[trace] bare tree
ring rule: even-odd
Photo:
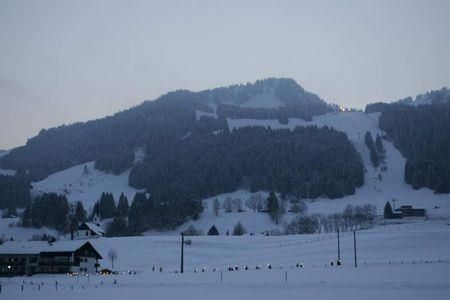
[[[112,269],[114,269],[114,261],[117,260],[118,256],[118,254],[116,250],[112,248],[108,251],[108,259],[111,261],[112,265]]]
[[[220,209],[220,203],[217,198],[215,198],[213,204],[213,211],[215,216],[217,217]]]
[[[299,217],[295,218],[292,222],[287,225],[286,225],[285,229],[288,234],[311,234],[315,233],[319,231],[319,225],[320,227],[319,221],[316,217],[312,216],[307,216],[303,217]]]
[[[257,207],[257,211],[261,212],[265,210],[266,208],[267,210],[267,200],[263,198],[262,197],[261,201],[258,202]]]
[[[342,214],[344,221],[345,229],[346,231],[349,227],[350,229],[353,227],[354,223],[354,209],[352,205],[350,204],[348,204],[344,210]]]
[[[183,230],[184,235],[189,236],[197,236],[204,235],[203,231],[200,230],[196,228],[192,225],[190,225],[184,232]]]
[[[242,200],[239,198],[234,198],[236,199],[232,199],[232,206],[233,210],[238,212],[242,212]]]
[[[257,210],[258,206],[262,204],[263,198],[260,194],[252,194],[246,201],[246,206],[253,210],[255,213]]]
[[[298,202],[292,205],[291,210],[294,213],[296,213],[304,215],[307,211],[308,208],[307,205],[304,200],[299,200]]]
[[[223,208],[224,209],[226,213],[228,213],[232,212],[232,199],[229,197],[225,199],[222,204]]]

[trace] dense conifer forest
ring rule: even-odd
[[[407,159],[405,167],[405,182],[412,185],[416,189],[427,187],[433,190],[437,193],[450,193],[450,103],[436,103],[438,104],[414,106],[397,104],[391,106],[381,114],[379,121],[379,125],[382,130],[386,131],[387,135],[393,140],[394,144]]]
[[[149,152],[144,162],[133,170],[130,176],[130,184],[137,188],[145,188],[155,199],[187,200],[200,198],[233,191],[239,188],[247,188],[252,191],[271,190],[304,198],[314,198],[322,196],[332,198],[336,198],[354,193],[356,187],[362,186],[364,182],[364,168],[360,157],[345,134],[326,127],[322,128],[312,127],[299,127],[293,130],[274,130],[261,127],[247,127],[230,132],[226,130],[221,133],[192,137]]]

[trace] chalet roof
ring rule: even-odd
[[[8,241],[1,245],[0,246],[0,254],[38,254],[42,252],[74,252],[82,247],[86,244],[90,243],[85,241],[79,240],[73,241],[59,241],[51,243],[44,241],[23,241],[25,242]]]
[[[105,232],[98,224],[89,222],[83,222],[78,228],[82,230],[84,226],[85,226],[96,234],[99,235],[103,235]]]

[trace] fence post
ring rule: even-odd
[[[287,271],[285,271],[285,282],[286,284],[288,279],[287,275]]]
[[[223,281],[223,272],[221,269],[220,276],[220,282],[222,285]]]

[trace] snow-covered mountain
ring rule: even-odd
[[[380,215],[386,202],[396,198],[396,205],[411,205],[427,209],[430,218],[450,218],[450,194],[435,194],[430,190],[426,188],[415,190],[404,182],[403,176],[405,159],[390,141],[384,139],[383,144],[386,150],[386,171],[380,168],[374,168],[370,160],[369,151],[364,141],[364,135],[368,130],[373,135],[384,134],[377,126],[380,113],[346,112],[337,112],[315,117],[312,121],[290,118],[288,124],[282,124],[276,119],[263,120],[253,119],[227,119],[227,124],[230,130],[246,126],[263,126],[275,129],[287,128],[292,129],[298,126],[327,126],[346,133],[348,137],[362,157],[366,168],[365,179],[365,185],[357,190],[355,194],[338,199],[307,199],[308,213],[332,214],[342,212],[348,204],[356,205],[373,204],[377,206]],[[102,192],[112,192],[117,200],[120,193],[124,192],[131,201],[136,190],[128,185],[128,170],[120,175],[108,174],[94,169],[94,162],[86,163],[56,173],[41,181],[33,183],[33,192],[55,192],[64,194],[72,201],[82,201],[87,208],[92,207],[93,203],[99,199]],[[231,193],[220,194],[203,200],[204,210],[197,221],[190,220],[172,232],[164,232],[150,231],[146,234],[165,234],[176,233],[187,228],[192,225],[205,232],[213,225],[216,225],[221,233],[232,230],[233,226],[240,220],[249,231],[256,232],[282,228],[284,223],[290,222],[297,214],[289,213],[283,216],[280,225],[274,225],[267,214],[255,212],[251,209],[245,206],[245,201],[253,194],[246,190],[238,190]],[[217,198],[221,204],[226,198],[241,199],[243,204],[244,212],[235,212],[227,213],[221,208],[217,217],[213,210],[213,201]],[[267,197],[267,191],[260,191],[261,196]],[[86,164],[88,173],[84,173]]]
[[[150,161],[156,160],[170,147],[175,155],[184,149],[181,145],[226,132],[232,132],[245,127],[261,127],[292,130],[297,127],[316,126],[320,128],[328,127],[344,133],[361,158],[365,169],[363,186],[357,188],[354,194],[335,199],[329,199],[324,196],[306,200],[309,214],[329,214],[342,212],[346,205],[375,204],[380,215],[386,201],[396,200],[396,205],[411,205],[427,209],[430,218],[450,218],[450,194],[435,194],[432,190],[425,188],[415,190],[404,181],[405,158],[388,138],[381,139],[386,152],[383,164],[377,168],[373,167],[370,157],[370,153],[363,136],[369,131],[374,137],[387,135],[377,126],[381,113],[339,112],[315,95],[306,91],[291,79],[266,79],[252,84],[240,85],[194,93],[187,91],[172,92],[152,102],[148,101],[139,106],[104,119],[45,130],[29,141],[27,145],[7,153],[0,162],[7,167],[16,166],[37,179],[32,183],[33,193],[54,192],[66,195],[70,202],[80,201],[90,210],[103,192],[112,192],[117,202],[120,193],[125,193],[131,202],[136,192],[143,188],[165,200],[165,196],[185,200],[185,192],[192,193],[197,198],[200,193],[176,185],[177,190],[168,185],[178,178],[164,179],[158,188],[144,181],[151,175]],[[274,225],[267,214],[254,212],[243,205],[245,211],[226,213],[221,209],[217,217],[213,212],[213,202],[216,198],[222,203],[228,197],[241,199],[243,204],[253,193],[237,184],[233,190],[224,184],[225,193],[205,193],[201,197],[204,209],[196,220],[191,220],[191,215],[183,215],[188,221],[171,232],[175,233],[192,225],[206,232],[214,223],[221,233],[230,230],[240,220],[248,230],[256,232],[280,228],[297,215],[290,213],[285,214],[278,226]],[[448,89],[416,97],[422,103],[427,103],[423,99],[448,99]],[[169,156],[168,164],[159,170],[161,177],[166,176],[174,166]],[[206,173],[215,176],[223,171],[214,169],[213,161]],[[2,174],[13,175],[14,171],[1,169]],[[258,193],[266,197],[268,189],[262,188]],[[198,155],[202,155],[212,148],[200,150]],[[155,230],[147,234],[158,234]]]

